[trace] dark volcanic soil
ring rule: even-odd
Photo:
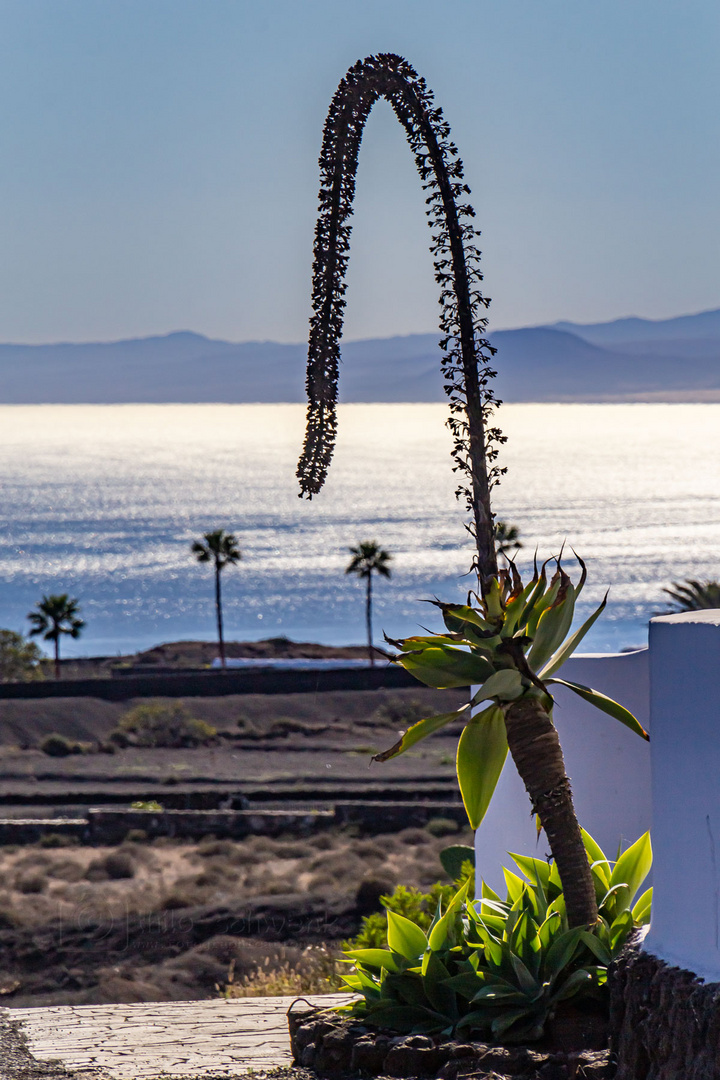
[[[117,848],[71,847],[47,849],[37,846],[0,848],[0,1002],[7,1007],[40,1005],[200,999],[216,995],[229,981],[238,984],[261,967],[264,972],[301,965],[308,945],[335,945],[357,932],[368,905],[358,909],[357,894],[361,882],[373,882],[376,896],[399,883],[423,886],[445,879],[437,853],[450,842],[470,842],[470,833],[434,836],[426,830],[407,829],[397,834],[364,840],[342,832],[323,833],[307,840],[254,837],[241,842],[207,840],[195,845],[168,841],[151,844],[126,843]]]

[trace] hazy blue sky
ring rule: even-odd
[[[0,0],[0,341],[100,340],[186,328],[228,339],[302,340],[306,333],[319,147],[327,103],[349,64],[373,51],[399,51],[424,74],[446,114],[465,162],[480,227],[492,323],[497,328],[568,318],[586,322],[633,314],[655,318],[720,306],[720,5],[714,0],[236,0]],[[420,186],[402,131],[383,103],[371,115],[361,157],[346,335],[355,338],[436,329],[437,307]]]

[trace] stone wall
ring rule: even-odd
[[[616,1080],[720,1080],[720,983],[702,983],[693,973],[674,967],[634,945],[610,970],[611,1012],[611,1048],[617,1061]]]

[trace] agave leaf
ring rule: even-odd
[[[464,972],[447,979],[445,985],[468,1000],[471,1000],[478,991],[484,985],[484,981],[474,972]]]
[[[394,660],[420,681],[431,687],[439,689],[463,687],[483,682],[493,675],[494,668],[485,658],[474,653],[445,645],[428,645],[421,651],[413,651],[401,654]]]
[[[489,1030],[495,1011],[478,1009],[467,1014],[459,1020],[456,1026],[456,1031],[478,1029],[476,1030],[485,1031]]]
[[[480,914],[483,919],[487,919],[487,909],[498,914],[504,921],[507,917],[509,908],[508,904],[504,902],[494,901],[488,898],[483,898],[475,903],[480,907]]]
[[[475,866],[475,848],[469,845],[463,845],[455,844],[443,849],[440,853],[439,858],[443,868],[452,881],[456,881],[460,876],[462,872],[462,866],[464,862],[469,861]]]
[[[512,636],[521,621],[527,607],[529,599],[536,585],[536,579],[532,579],[508,604],[505,610],[503,627],[501,633],[502,637]]]
[[[398,972],[402,969],[398,962],[398,957],[392,952],[387,950],[370,948],[368,949],[349,950],[344,953],[349,959],[365,966],[385,969],[392,972]]]
[[[574,956],[581,940],[580,935],[581,931],[578,927],[557,936],[545,955],[543,963],[544,979],[549,982],[554,982]]]
[[[483,618],[477,610],[469,605],[458,605],[445,603],[436,599],[430,602],[441,609],[442,615],[447,629],[451,632],[463,633],[463,624],[469,624],[481,632],[481,637],[488,637],[497,635],[498,629],[496,624]]]
[[[499,1043],[516,1021],[529,1015],[534,1011],[530,1006],[512,1009],[504,1010],[500,1016],[493,1020],[491,1027],[492,1033],[494,1037]]]
[[[515,700],[524,692],[521,673],[516,668],[506,668],[495,672],[483,681],[473,697],[473,705],[485,700],[493,699],[507,702]]]
[[[520,990],[509,985],[504,985],[499,981],[494,985],[486,985],[479,990],[472,999],[473,1004],[483,1002],[489,1004],[497,1004],[502,1006],[527,1004],[527,995]]]
[[[548,560],[543,564],[539,575],[536,566],[533,576],[531,580],[532,590],[529,595],[523,612],[518,621],[518,627],[521,628],[527,626],[529,620],[534,613],[536,606],[545,593],[547,584],[546,567],[551,560]]]
[[[550,867],[546,861],[527,856],[510,852],[508,853],[521,871],[534,886],[540,883],[545,890],[548,888],[550,876]]]
[[[559,1002],[571,998],[594,982],[592,973],[583,967],[575,971],[564,981],[553,996],[552,1001]]]
[[[504,766],[508,751],[506,729],[502,710],[496,706],[491,706],[469,722],[463,731],[458,742],[456,764],[458,781],[465,808],[472,828],[477,830],[484,817]]]
[[[600,605],[589,617],[558,649],[538,674],[541,680],[546,680],[556,672],[575,651],[583,639],[602,613],[607,603],[607,592]],[[576,599],[580,589],[580,585],[576,591]]]
[[[558,912],[553,912],[548,914],[538,931],[538,935],[542,949],[547,950],[555,937],[562,927],[562,921]]]
[[[392,747],[374,756],[371,761],[384,762],[404,752],[417,743],[453,721],[461,718],[469,707],[467,705],[456,711],[426,718],[419,721],[412,725]]]
[[[400,640],[398,643],[402,652],[421,652],[429,646],[447,645],[451,647],[455,647],[462,643],[465,639],[459,634],[451,635],[431,634],[426,635],[414,635],[408,638]]]
[[[629,935],[633,929],[633,918],[630,910],[625,910],[614,920],[610,928],[611,950],[614,959],[624,945]]]
[[[632,914],[633,920],[636,925],[642,925],[650,921],[653,887],[651,886],[639,898],[632,909]]]
[[[525,890],[527,883],[521,878],[506,868],[502,868],[508,892],[508,895],[514,904],[520,900]]]
[[[452,922],[466,899],[470,883],[469,878],[451,900],[445,913],[432,928],[428,938],[428,949],[434,953],[444,945]]]
[[[637,720],[628,710],[610,698],[600,692],[581,684],[554,677],[545,680],[548,684],[552,683],[565,686],[592,705],[621,722],[631,730],[648,741],[650,737]]]
[[[502,902],[500,896],[482,879],[481,886],[481,898],[491,900],[500,903]]]
[[[399,954],[409,960],[416,960],[424,954],[428,944],[426,936],[422,929],[413,922],[403,916],[389,910],[387,914],[388,920],[387,939],[390,950]]]
[[[609,887],[612,888],[620,883],[624,883],[624,888],[618,891],[617,897],[616,910],[623,911],[630,907],[639,888],[649,872],[652,865],[652,847],[649,832],[646,832],[620,856],[616,863],[610,878]]]
[[[611,962],[612,958],[611,954],[605,946],[594,933],[583,930],[580,935],[581,940],[602,964],[607,966]]]
[[[423,988],[431,1006],[454,1022],[459,1016],[456,993],[452,988],[447,985],[450,978],[448,970],[439,958],[436,953],[432,952],[428,954],[428,963],[424,965],[423,978]]]
[[[610,865],[604,852],[590,834],[584,828],[580,828],[584,846],[591,864],[591,869],[597,869],[597,873],[605,879],[606,888],[609,883],[610,877]]]
[[[554,604],[560,590],[561,584],[561,580],[560,575],[556,574],[546,591],[535,602],[532,612],[526,623],[528,635],[534,639],[537,628],[540,619],[546,610]]]
[[[534,640],[527,657],[528,663],[533,670],[537,670],[543,667],[563,643],[571,627],[574,615],[575,598],[573,585],[569,584],[565,597],[560,603],[552,605],[543,612],[539,620],[534,636]]]

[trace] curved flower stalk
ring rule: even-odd
[[[563,886],[570,927],[596,922],[597,908],[593,878],[573,806],[572,794],[556,729],[552,719],[553,700],[549,686],[562,684],[604,713],[610,715],[647,740],[648,735],[628,709],[595,690],[556,675],[605,608],[606,598],[580,628],[570,635],[576,601],[587,579],[583,562],[580,581],[575,586],[557,558],[556,572],[548,582],[545,563],[525,585],[513,563],[493,580],[482,599],[471,593],[466,606],[432,601],[441,611],[447,631],[444,635],[415,636],[399,641],[387,640],[400,651],[393,659],[426,685],[437,688],[478,686],[469,703],[459,710],[422,719],[410,728],[393,746],[373,759],[385,762],[451,722],[462,718],[466,723],[457,747],[457,779],[472,828],[477,829],[484,817],[502,771],[509,750],[547,837]],[[485,702],[489,703],[480,711],[472,711]]]
[[[382,54],[360,61],[350,68],[334,95],[326,121],[320,160],[321,182],[315,239],[312,301],[307,374],[308,405],[306,438],[297,473],[303,494],[310,498],[322,488],[334,449],[337,428],[336,407],[346,274],[359,150],[364,126],[373,105],[381,97],[387,99],[405,130],[425,191],[436,279],[440,286],[442,367],[450,403],[449,425],[454,439],[454,468],[465,476],[456,493],[466,499],[477,550],[475,565],[482,581],[497,573],[489,492],[503,471],[495,465],[498,445],[505,441],[499,430],[487,424],[494,406],[498,405],[488,381],[495,375],[490,363],[494,350],[485,339],[487,299],[481,293],[480,253],[475,245],[474,211],[464,200],[470,190],[463,180],[463,166],[450,136],[450,129],[425,82],[404,58],[391,54]]]

